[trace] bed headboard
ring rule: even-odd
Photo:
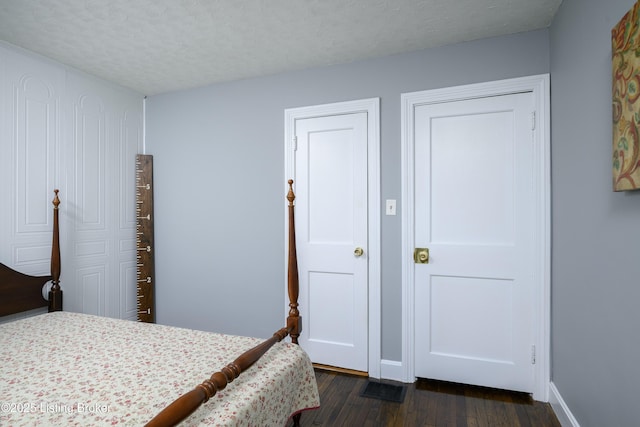
[[[0,263],[0,316],[5,316],[47,306],[49,311],[62,311],[62,292],[59,282],[61,267],[59,236],[59,228],[58,207],[60,203],[58,196],[58,191],[56,188],[53,202],[54,208],[51,265],[51,274],[46,276],[33,276],[21,273],[5,265]],[[42,288],[49,281],[53,282],[49,295],[48,302],[42,295]]]

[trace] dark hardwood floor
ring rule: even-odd
[[[360,393],[367,384],[368,378],[315,369],[322,407],[316,410],[303,412],[301,422],[302,427],[319,426],[386,426],[473,427],[561,427],[549,404],[533,401],[529,395],[498,390],[429,380],[420,380],[413,384],[405,384],[406,393],[402,404],[373,398],[361,397]],[[403,385],[400,383],[382,381],[392,384]]]

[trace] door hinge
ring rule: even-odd
[[[531,130],[535,130],[536,126],[536,112],[534,111],[532,111],[531,116]]]
[[[535,345],[532,345],[531,348],[531,364],[536,364],[536,349]]]
[[[292,149],[293,151],[297,151],[297,136],[293,136],[292,141]]]

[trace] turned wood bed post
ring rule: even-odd
[[[294,344],[298,344],[298,338],[302,330],[302,326],[301,319],[298,308],[299,286],[299,282],[296,245],[294,212],[294,205],[295,195],[293,191],[293,180],[288,179],[289,189],[287,196],[288,203],[288,226],[289,230],[288,253],[288,293],[290,304],[290,308],[289,315],[287,319],[287,326],[291,340]]]
[[[51,266],[52,286],[49,292],[49,312],[58,311],[62,311],[62,291],[60,287],[61,259],[60,254],[59,231],[59,207],[60,201],[58,197],[59,189],[54,189],[55,196],[53,202],[54,207],[53,216],[53,238],[52,245]]]
[[[271,337],[260,344],[245,352],[229,364],[197,386],[177,399],[159,413],[144,426],[149,427],[158,427],[175,426],[190,415],[201,405],[206,402],[238,377],[243,372],[251,366],[276,343],[281,341],[289,335],[293,344],[298,344],[298,340],[301,330],[301,317],[299,316],[298,305],[299,286],[295,237],[294,204],[295,195],[292,188],[293,180],[289,180],[288,204],[289,226],[288,273],[287,281],[290,311],[286,321],[286,327],[277,330]],[[294,425],[299,426],[301,414],[299,413],[293,416]]]
[[[289,190],[286,197],[288,201],[288,227],[289,231],[288,236],[288,273],[287,280],[290,311],[287,320],[287,327],[292,343],[298,345],[298,338],[302,330],[302,324],[298,309],[299,285],[298,265],[297,258],[294,210],[294,206],[295,194],[293,190],[293,179],[288,179]],[[300,426],[301,413],[293,415],[294,427]]]

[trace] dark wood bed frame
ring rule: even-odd
[[[0,317],[48,306],[48,312],[62,311],[62,292],[59,281],[61,268],[59,237],[59,220],[58,207],[60,203],[58,196],[59,191],[56,188],[53,203],[54,207],[53,216],[53,236],[50,275],[46,276],[33,276],[20,273],[1,263],[0,265]],[[42,292],[43,286],[52,280],[52,286],[49,292],[48,300],[43,297]]]
[[[288,205],[288,270],[287,283],[290,308],[285,327],[275,332],[271,338],[244,353],[220,371],[215,373],[208,379],[177,399],[163,410],[146,425],[146,427],[153,427],[174,426],[183,420],[196,410],[200,405],[206,402],[218,392],[223,389],[254,363],[276,343],[282,341],[288,334],[294,344],[298,344],[298,340],[301,330],[301,319],[298,309],[298,299],[299,289],[295,232],[294,205],[295,196],[292,188],[293,180],[288,180],[289,190],[287,195]],[[299,426],[300,413],[294,415],[294,425]]]
[[[298,344],[298,338],[301,332],[302,324],[298,309],[299,288],[295,232],[293,180],[288,180],[289,190],[286,197],[288,201],[288,267],[287,278],[289,302],[289,312],[285,326],[274,333],[272,337],[244,353],[190,391],[177,399],[152,419],[146,426],[153,427],[176,425],[193,413],[196,409],[237,378],[274,345],[289,336],[294,344]],[[60,287],[60,256],[58,210],[59,203],[58,190],[55,190],[53,236],[51,264],[51,274],[47,276],[31,276],[20,273],[0,263],[0,316],[18,313],[37,308],[48,306],[49,312],[62,310],[62,291]],[[42,295],[42,288],[49,280],[53,283],[49,295],[49,301],[45,300]],[[294,425],[298,426],[301,413],[293,416]]]

